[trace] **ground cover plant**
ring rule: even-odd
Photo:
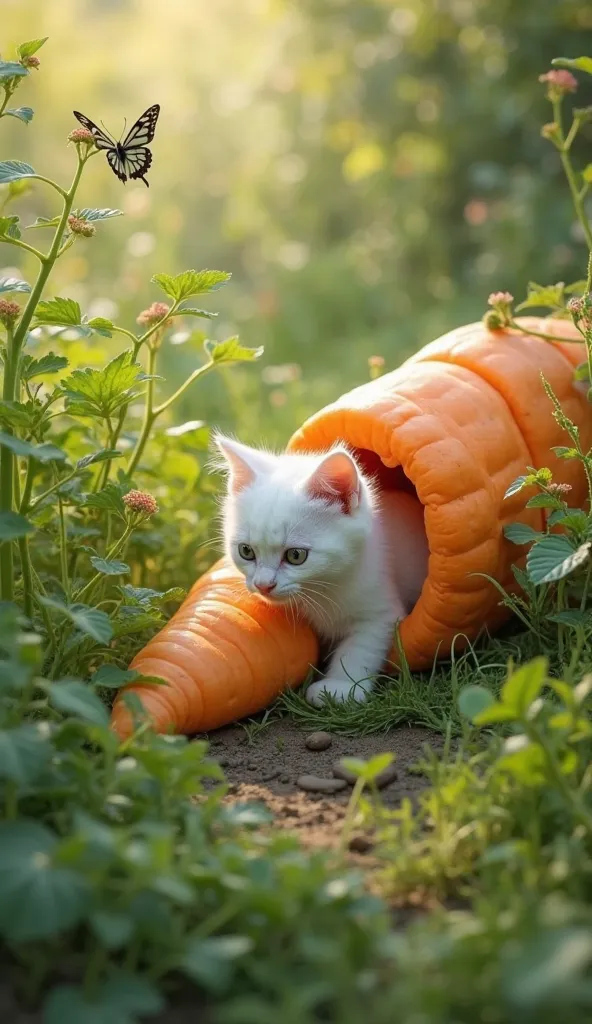
[[[349,764],[358,776],[345,829],[361,820],[374,828],[382,899],[369,895],[362,880],[337,857],[308,853],[271,825],[261,807],[225,803],[223,775],[203,743],[152,735],[144,723],[121,745],[108,728],[108,695],[131,678],[126,668],[130,655],[183,595],[175,585],[175,568],[195,556],[208,535],[213,486],[194,458],[206,447],[207,429],[199,420],[170,426],[169,411],[198,379],[221,366],[259,356],[234,338],[205,345],[205,358],[169,398],[158,395],[160,359],[178,317],[209,319],[214,311],[192,305],[228,280],[218,270],[155,275],[154,284],[165,296],[138,315],[139,332],[84,312],[73,298],[47,296],[52,267],[70,247],[88,245],[119,211],[75,206],[78,184],[95,150],[79,127],[70,134],[74,178],[67,188],[17,159],[0,162],[3,202],[0,241],[35,256],[38,278],[0,281],[4,389],[0,409],[0,805],[0,924],[2,967],[18,1002],[51,1024],[125,1023],[158,1016],[183,984],[189,984],[192,1012],[227,1022],[436,1021],[587,1021],[592,997],[590,694],[590,507],[574,510],[545,467],[533,467],[514,485],[549,512],[546,532],[535,536],[509,528],[518,553],[528,548],[521,599],[511,598],[521,629],[466,653],[432,676],[389,684],[362,710],[328,704],[313,721],[335,729],[372,730],[411,718],[448,734],[443,753],[419,764],[430,782],[418,805],[385,811],[373,783],[385,760]],[[583,203],[591,175],[572,166],[571,145],[589,115],[576,109],[570,129],[563,129],[564,102],[577,85],[571,71],[590,72],[592,60],[583,58],[545,76],[555,120],[543,130],[561,156],[585,237],[589,234]],[[582,337],[582,381],[590,380],[592,313],[589,278],[574,286],[532,287],[527,303],[573,319]],[[32,109],[13,107],[15,91],[28,88],[44,39],[29,41],[0,66],[0,113],[29,123]],[[55,192],[59,212],[24,232],[15,213],[20,195],[36,181]],[[121,338],[124,346],[102,369],[68,366],[68,356],[105,339]],[[592,482],[592,463],[572,425],[556,404],[553,411],[567,433],[562,458],[578,459]],[[496,329],[515,322],[512,297],[494,293],[488,323]],[[404,929],[397,908],[414,901],[432,910]],[[295,696],[285,700],[294,715],[314,715]],[[28,241],[50,233],[46,247]],[[508,656],[522,666],[508,673]]]

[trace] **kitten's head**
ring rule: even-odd
[[[370,488],[351,454],[340,446],[322,455],[274,454],[248,447],[218,434],[215,441],[224,458],[228,472],[228,485],[223,514],[226,552],[245,577],[247,587],[273,601],[282,601],[312,594],[314,584],[344,581],[359,559],[372,525],[372,496]]]

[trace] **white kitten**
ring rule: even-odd
[[[423,509],[418,500],[403,492],[387,491],[380,499],[348,450],[340,446],[325,454],[268,454],[219,435],[215,439],[229,469],[228,491],[224,506],[224,532],[227,554],[245,577],[247,587],[272,602],[285,603],[308,620],[321,639],[330,643],[333,649],[326,677],[307,688],[307,700],[319,706],[323,692],[344,701],[350,694],[363,701],[372,685],[371,678],[383,668],[392,642],[395,624],[409,612],[418,598],[427,573],[428,550],[423,521]]]

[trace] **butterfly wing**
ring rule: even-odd
[[[111,146],[106,153],[107,160],[111,168],[117,177],[124,183],[127,181],[128,174],[127,171],[125,158],[122,159],[117,149]]]
[[[125,149],[125,171],[130,179],[142,179],[147,186],[149,185],[144,176],[152,164],[152,154],[149,150],[142,146],[134,146]]]
[[[114,141],[93,122],[83,114],[77,111],[73,111],[75,117],[80,123],[85,128],[93,134],[96,144],[99,149],[112,149],[114,145]]]
[[[155,104],[147,109],[130,129],[125,138],[121,144],[126,151],[131,147],[137,147],[146,146],[153,140],[156,126],[160,111],[160,104]]]

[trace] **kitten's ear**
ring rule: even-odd
[[[270,469],[270,457],[263,453],[217,433],[214,437],[214,441],[225,460],[229,470],[229,480],[228,485],[230,494],[236,494],[254,482],[256,478]]]
[[[345,450],[336,450],[326,455],[318,464],[316,468],[305,484],[305,489],[308,495],[313,498],[319,498],[332,503],[340,504],[344,514],[349,514],[359,506],[361,497],[361,480],[357,465],[351,456]]]

